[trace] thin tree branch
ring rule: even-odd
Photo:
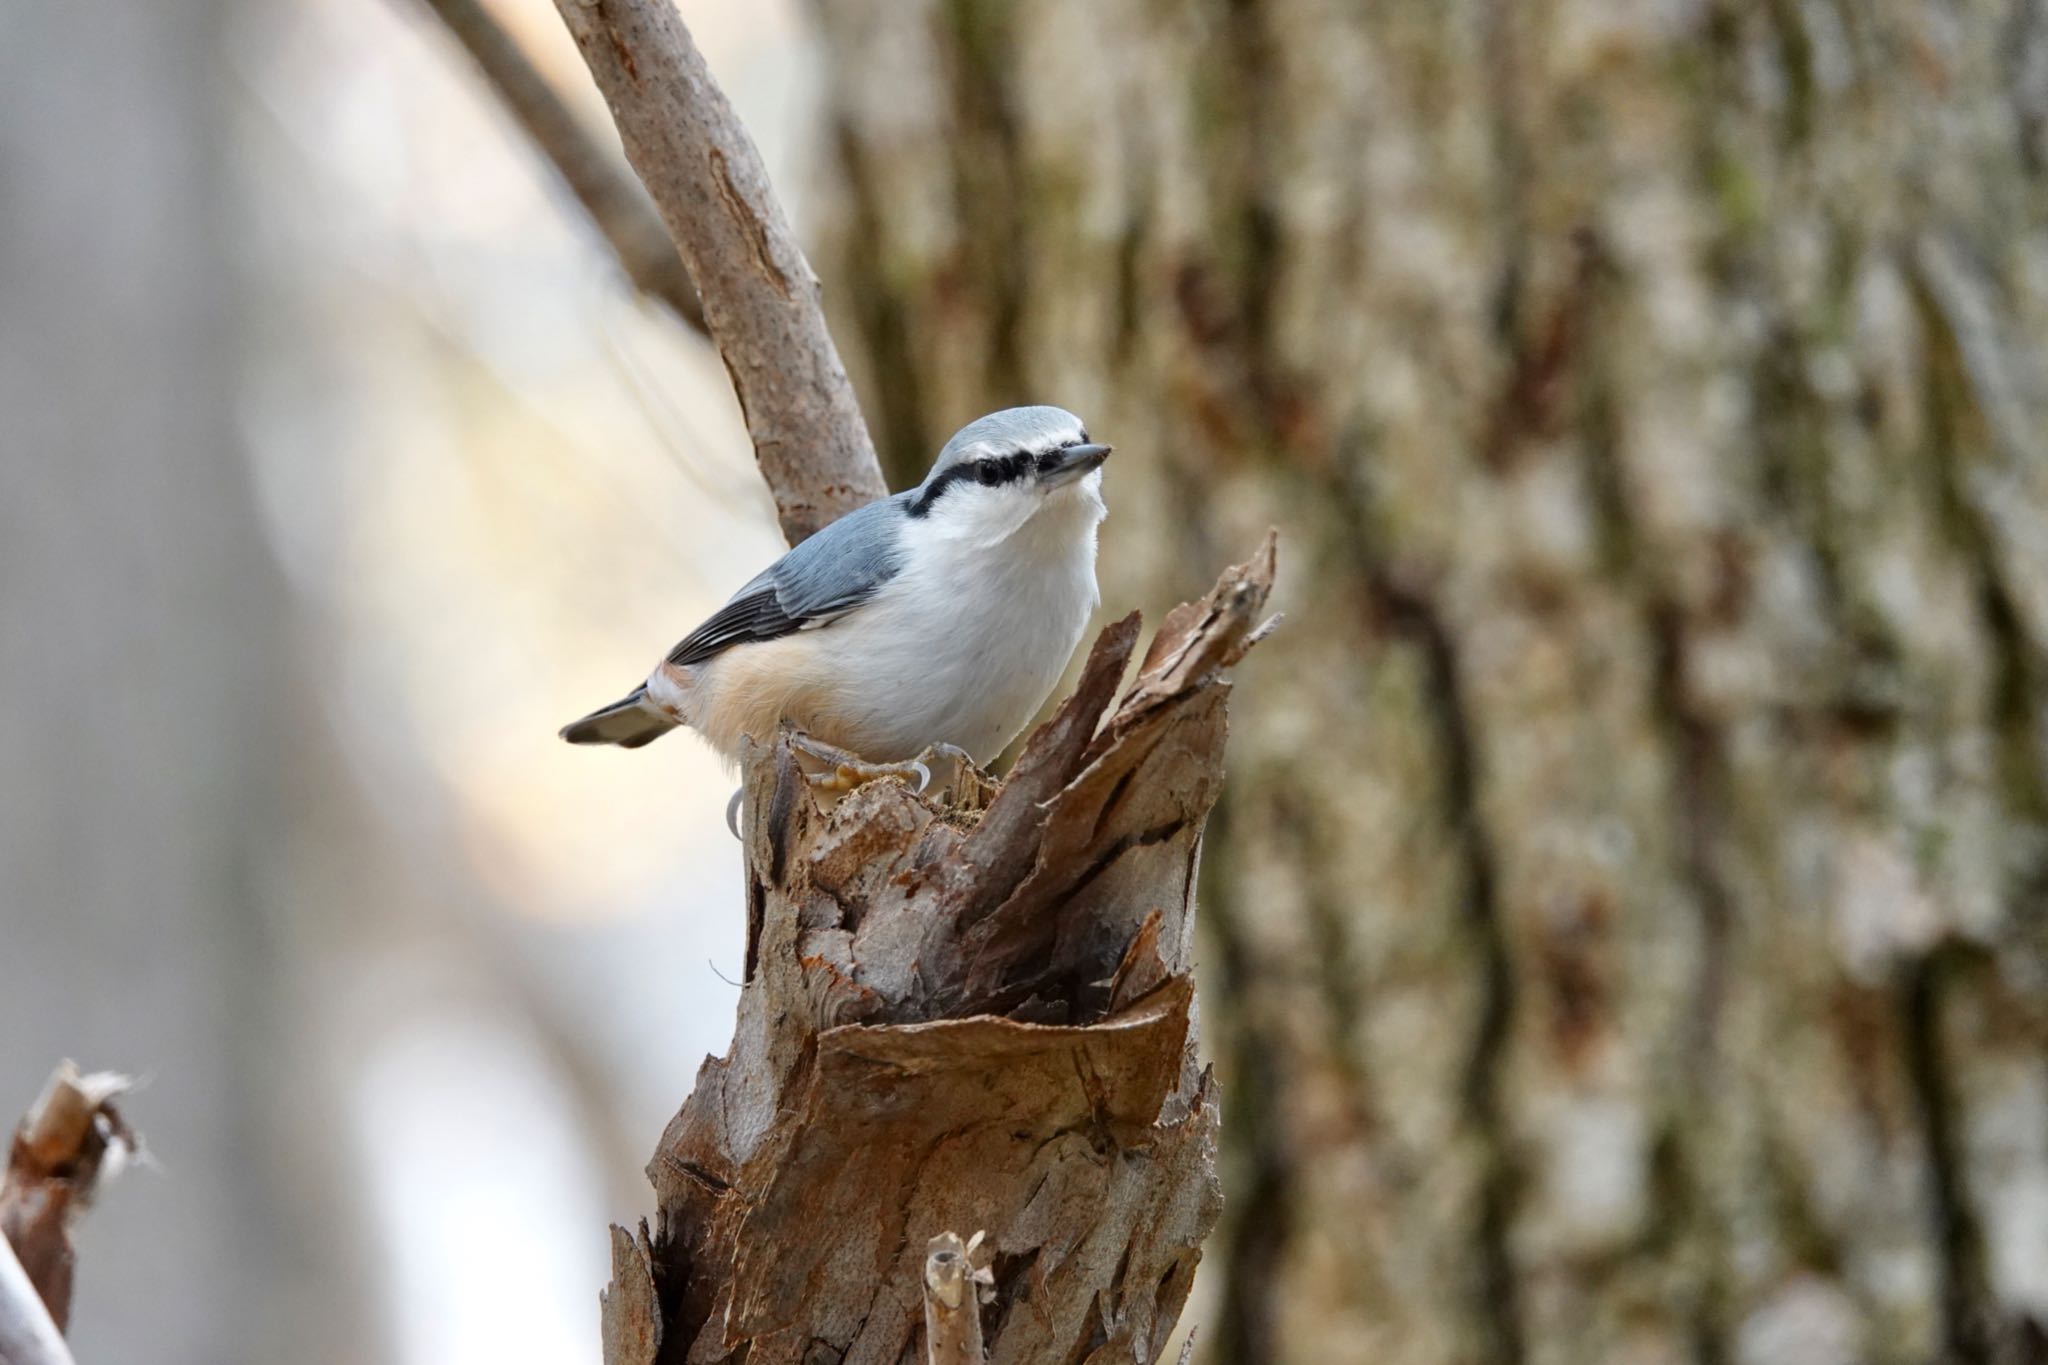
[[[930,1240],[922,1277],[928,1365],[983,1365],[985,1355],[979,1309],[984,1288],[993,1284],[991,1271],[972,1267],[972,1254],[983,1238],[980,1232],[968,1243],[949,1230]]]
[[[731,376],[785,535],[792,543],[887,491],[856,397],[823,318],[819,287],[769,184],[758,154],[669,0],[556,0],[556,5],[611,109],[629,160],[649,191],[695,281],[708,325]]]
[[[60,1332],[10,1245],[0,1237],[0,1365],[73,1365],[73,1358]]]
[[[627,276],[640,292],[662,302],[696,332],[707,335],[703,311],[688,272],[645,190],[589,132],[480,0],[424,0],[446,29],[463,45],[503,104],[551,164],[608,243]]]

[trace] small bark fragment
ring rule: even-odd
[[[113,1073],[82,1075],[68,1059],[54,1070],[43,1091],[14,1134],[4,1178],[0,1178],[0,1237],[10,1244],[20,1266],[61,1332],[68,1321],[74,1277],[74,1255],[70,1239],[70,1223],[93,1199],[103,1178],[110,1178],[141,1144],[112,1103],[131,1086],[127,1078]]]
[[[611,1226],[612,1258],[612,1281],[600,1295],[603,1329],[603,1359],[611,1365],[655,1365],[661,1339],[660,1312],[652,1279],[647,1223],[642,1219],[637,1237],[618,1225]]]

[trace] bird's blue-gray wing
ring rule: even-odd
[[[669,663],[685,666],[700,663],[737,644],[769,640],[830,623],[866,602],[899,570],[900,538],[904,520],[900,495],[862,507],[815,533],[738,591],[719,611],[690,633],[668,656]]]

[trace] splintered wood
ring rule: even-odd
[[[113,1100],[130,1088],[127,1078],[111,1073],[80,1074],[69,1060],[59,1065],[13,1135],[0,1188],[0,1365],[72,1365],[62,1334],[68,1322],[74,1278],[70,1224],[140,1143],[113,1107]]]
[[[980,1232],[966,1242],[949,1230],[929,1242],[923,1277],[924,1288],[926,1365],[981,1365],[985,1358],[980,1312],[983,1297],[993,1285],[993,1275],[986,1267],[976,1268],[972,1259],[984,1236]]]
[[[876,781],[823,812],[810,797],[787,738],[749,756],[744,804],[750,950],[735,1039],[727,1057],[708,1060],[649,1168],[659,1205],[653,1237],[614,1234],[614,1278],[605,1300],[607,1362],[887,1365],[925,1354],[933,1256],[946,1229],[987,1229],[977,1252],[939,1270],[987,1279],[966,1297],[991,1363],[1153,1361],[1166,1346],[1221,1202],[1215,1174],[1218,1097],[1195,1052],[1191,939],[1200,833],[1221,781],[1228,669],[1257,638],[1274,567],[1271,539],[1249,563],[1228,570],[1206,600],[1171,612],[1122,701],[1111,706],[1139,638],[1135,615],[1107,629],[1094,646],[1074,693],[1037,732],[977,821],[937,794]]]
[[[0,1177],[0,1229],[60,1331],[68,1321],[75,1263],[70,1238],[70,1221],[89,1204],[104,1177],[110,1177],[141,1144],[117,1113],[113,1101],[130,1088],[128,1078],[112,1073],[82,1074],[67,1060],[52,1073],[43,1091],[14,1133],[4,1177]]]

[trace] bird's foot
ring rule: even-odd
[[[745,788],[741,787],[735,791],[726,808],[726,822],[730,831],[736,839],[744,839],[739,825],[739,820],[742,812]]]
[[[870,781],[886,778],[902,780],[916,792],[923,792],[931,782],[931,768],[919,758],[897,763],[871,763],[850,752],[794,732],[790,737],[791,746],[824,765],[820,771],[806,771],[806,779],[815,790],[834,793],[848,792]]]

